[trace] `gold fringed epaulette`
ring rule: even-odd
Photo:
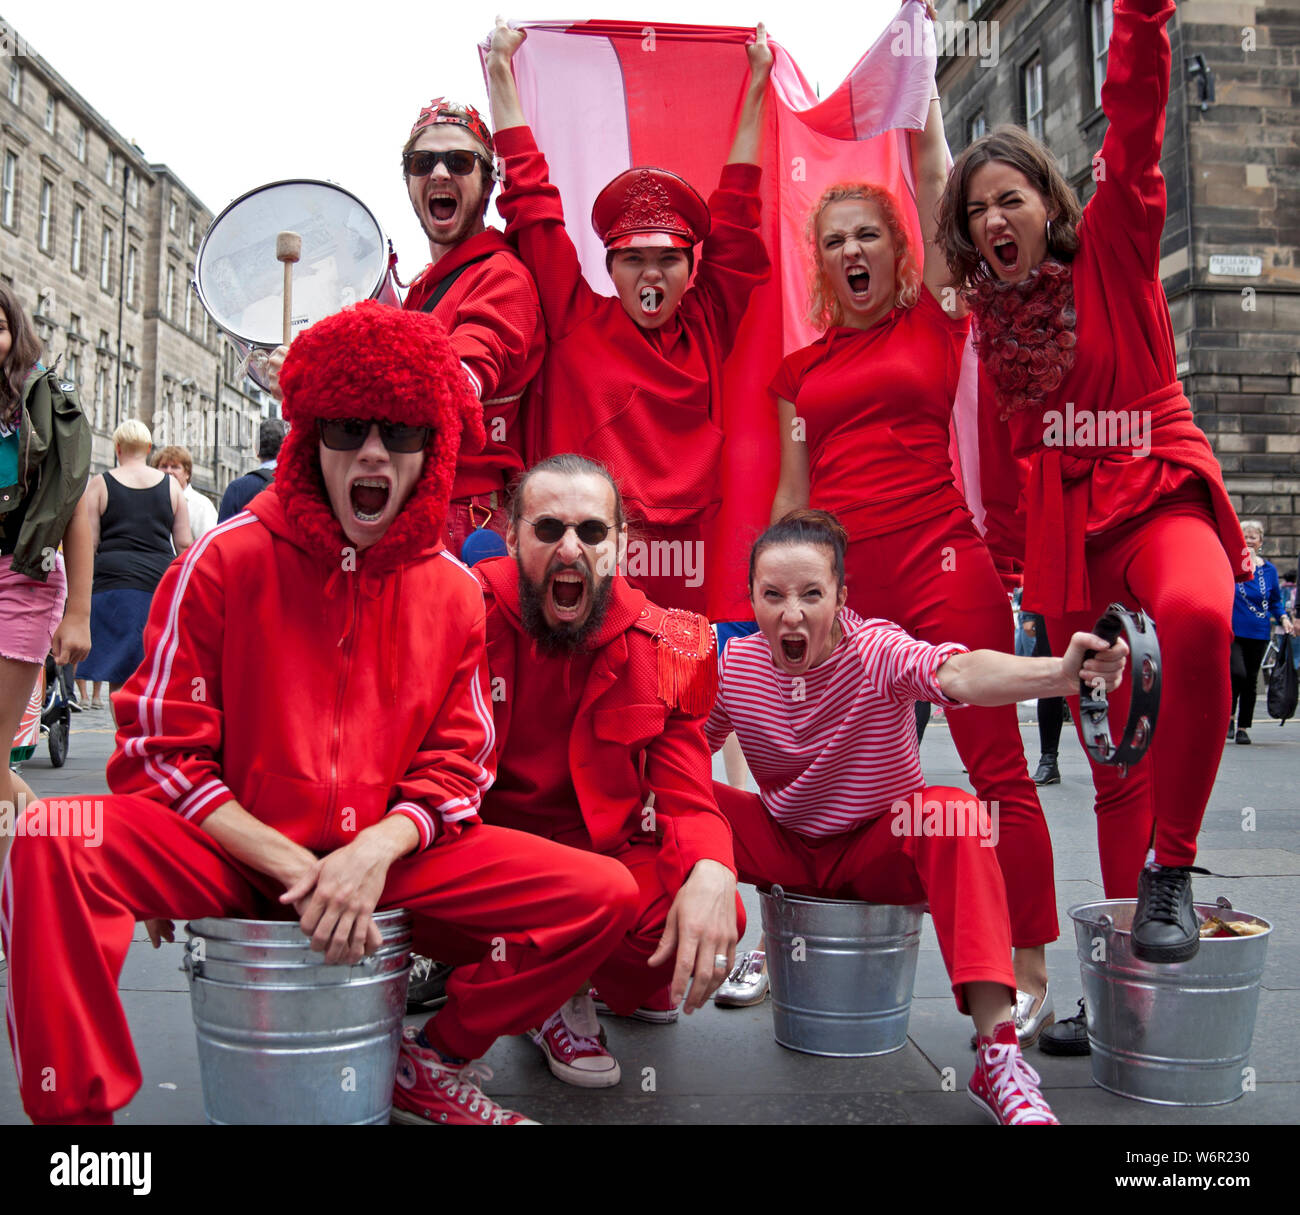
[[[669,706],[697,716],[707,714],[712,707],[717,692],[718,678],[715,635],[707,619],[695,613],[680,609],[663,609],[647,604],[636,622],[636,627],[653,636],[656,644],[657,674],[657,695]]]

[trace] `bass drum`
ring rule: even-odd
[[[250,376],[265,389],[264,365],[267,353],[281,345],[283,318],[283,266],[276,258],[276,236],[281,231],[294,231],[302,237],[301,259],[293,268],[292,333],[366,298],[401,307],[394,279],[395,256],[371,210],[355,196],[337,185],[314,179],[291,179],[261,186],[232,201],[216,218],[201,243],[196,261],[195,290],[204,309],[244,355]]]

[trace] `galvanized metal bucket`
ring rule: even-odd
[[[777,1043],[805,1053],[837,1057],[859,1057],[891,1053],[905,1045],[925,905],[897,906],[788,894],[777,884],[769,892],[759,891],[773,1009],[774,1033]]]
[[[1202,1106],[1225,1104],[1240,1098],[1246,1089],[1247,1067],[1271,923],[1260,917],[1233,909],[1227,899],[1219,898],[1217,905],[1195,904],[1199,914],[1263,924],[1267,930],[1257,936],[1201,939],[1197,955],[1185,963],[1153,964],[1133,956],[1130,933],[1137,901],[1116,900],[1077,905],[1068,911],[1074,923],[1086,1008],[1093,1081],[1105,1090],[1154,1104]]]
[[[218,1124],[359,1124],[388,1122],[409,977],[411,926],[409,913],[399,909],[374,916],[384,943],[355,967],[325,965],[322,953],[313,952],[298,923],[209,918],[191,921],[183,966],[189,979],[207,1121]]]

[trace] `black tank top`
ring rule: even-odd
[[[172,532],[174,517],[170,495],[170,476],[165,476],[153,487],[133,490],[105,472],[103,476],[107,489],[107,504],[100,520],[100,540],[95,559],[93,591],[129,588],[153,592],[173,557]]]

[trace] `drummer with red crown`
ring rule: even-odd
[[[409,198],[429,242],[430,262],[411,284],[403,307],[432,313],[447,329],[453,349],[482,408],[486,442],[481,451],[459,457],[442,539],[452,554],[459,556],[467,536],[483,527],[505,536],[505,500],[508,483],[523,470],[521,404],[527,387],[539,371],[545,347],[545,333],[533,278],[498,229],[485,225],[485,215],[495,180],[493,136],[477,109],[438,97],[421,109],[402,150],[402,167]],[[282,347],[271,357],[272,391],[278,397],[278,372],[286,351]]]

